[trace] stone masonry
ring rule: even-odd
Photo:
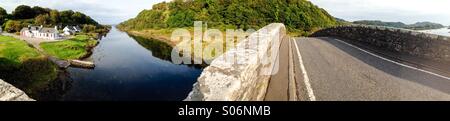
[[[278,53],[282,38],[286,35],[286,30],[284,25],[279,23],[275,23],[267,26],[250,35],[249,37],[238,44],[236,48],[231,49],[224,54],[215,59],[203,72],[196,82],[192,91],[185,100],[188,101],[260,101],[264,99],[268,85],[269,80],[271,75],[266,72],[273,72],[277,71],[277,66],[278,62],[271,60],[268,62],[261,61],[258,57],[265,56],[269,58],[278,57]],[[235,57],[237,62],[224,61],[231,58],[228,57]]]
[[[325,36],[338,37],[343,38],[363,44],[387,50],[393,52],[427,59],[439,62],[450,63],[450,37],[424,33],[412,31],[410,30],[375,26],[351,25],[347,26],[339,26],[325,29],[317,31],[312,36],[316,37]]]
[[[28,97],[24,92],[19,89],[18,89],[12,85],[0,79],[0,101],[34,101],[34,100]]]

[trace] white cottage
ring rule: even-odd
[[[39,38],[51,40],[55,40],[63,38],[59,35],[56,25],[55,28],[46,28],[42,26],[39,27],[35,26],[24,27],[20,32],[21,36],[23,36],[33,38]]]
[[[63,30],[65,35],[72,35],[76,33],[81,32],[81,28],[78,26],[66,26]]]

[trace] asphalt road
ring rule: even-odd
[[[387,59],[383,57],[361,49],[334,38],[295,38],[292,43],[291,51],[294,51],[294,60],[295,76],[298,90],[297,94],[300,100],[350,101],[355,100],[390,100],[394,101],[413,100],[450,100],[450,80],[448,77],[439,75],[428,71],[401,64]]]

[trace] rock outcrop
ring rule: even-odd
[[[12,85],[0,79],[0,101],[34,101],[34,100],[27,96],[24,92],[19,89],[18,89]]]
[[[262,28],[256,32],[251,34],[248,38],[242,41],[234,48],[229,50],[224,54],[215,59],[203,72],[194,85],[193,90],[185,100],[188,101],[260,101],[264,99],[271,74],[274,72],[278,71],[277,61],[279,48],[283,37],[286,36],[286,30],[284,25],[279,23],[274,23]]]

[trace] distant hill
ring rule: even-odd
[[[446,27],[441,24],[429,22],[418,22],[414,24],[412,24],[407,26],[406,28],[417,30],[432,29],[438,29]]]
[[[360,21],[356,21],[352,22],[355,24],[370,25],[383,26],[392,27],[408,29],[418,30],[435,29],[444,28],[444,26],[440,24],[436,23],[428,22],[419,22],[412,24],[408,25],[401,22],[385,22],[377,20],[362,20]]]
[[[335,17],[335,20],[338,22],[349,22],[345,20],[340,18]]]
[[[362,20],[360,21],[355,21],[352,23],[357,24],[369,25],[384,26],[390,27],[403,28],[407,26],[407,25],[401,22],[385,22],[377,20]]]
[[[152,29],[171,28],[192,27],[195,20],[196,21],[203,21],[208,23],[208,27],[217,28],[235,28],[250,29],[248,28],[258,29],[271,23],[277,22],[284,23],[289,30],[293,30],[308,31],[316,28],[332,26],[337,23],[334,17],[330,15],[325,10],[320,8],[306,0],[174,0],[171,2],[164,2],[154,5],[153,9],[140,12],[138,16],[119,24],[118,27],[123,30],[137,30]]]

